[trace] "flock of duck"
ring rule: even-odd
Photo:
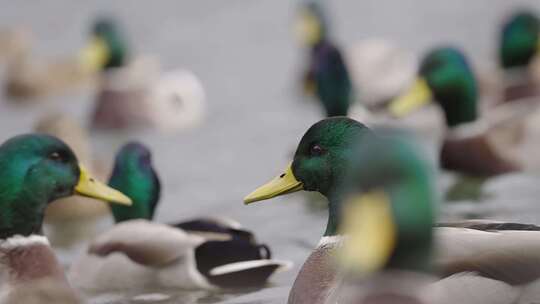
[[[539,123],[537,111],[540,75],[537,56],[540,46],[540,20],[530,12],[515,13],[503,24],[500,35],[500,71],[483,80],[475,72],[465,54],[456,47],[440,47],[429,51],[419,63],[385,45],[362,45],[344,55],[331,36],[328,17],[320,1],[303,4],[295,27],[309,54],[301,85],[304,94],[320,103],[327,117],[311,126],[301,138],[291,162],[282,173],[244,198],[245,205],[303,190],[320,192],[328,201],[328,220],[323,237],[301,268],[287,298],[290,304],[365,303],[540,303],[540,227],[533,224],[484,220],[436,223],[439,195],[436,185],[438,171],[419,146],[419,137],[437,146],[440,169],[485,180],[493,176],[536,168],[531,152]],[[254,234],[231,219],[203,217],[167,224],[152,221],[160,198],[161,184],[148,147],[139,142],[128,142],[118,151],[107,184],[99,181],[107,170],[92,158],[83,130],[67,118],[52,115],[37,124],[36,133],[14,136],[0,145],[0,303],[83,303],[84,295],[122,290],[226,289],[265,286],[272,274],[290,268],[291,262],[273,259],[269,246],[258,241]],[[199,79],[186,69],[163,73],[154,60],[132,58],[125,38],[112,19],[99,19],[92,28],[88,45],[73,59],[47,66],[29,62],[26,33],[0,33],[0,53],[7,63],[6,93],[26,104],[90,81],[97,82],[96,106],[91,121],[97,129],[149,128],[167,132],[196,124],[203,119],[205,94]],[[92,237],[86,249],[65,269],[43,232],[44,219],[80,218],[110,210],[115,224],[106,231]],[[378,81],[368,80],[369,70],[392,63],[397,76],[385,71]],[[111,203],[109,208],[89,198]],[[381,53],[398,61],[379,58]],[[436,107],[425,107],[434,100]]]

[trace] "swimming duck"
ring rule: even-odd
[[[96,222],[100,220],[106,215],[108,215],[109,209],[104,202],[98,200],[82,197],[75,196],[61,199],[60,199],[47,208],[45,215],[45,233],[53,246],[57,249],[61,247],[64,249],[75,249],[73,246],[90,239],[94,237],[96,233]],[[78,122],[67,115],[59,113],[48,113],[41,118],[37,123],[34,128],[36,132],[54,136],[65,142],[74,152],[82,163],[87,164],[89,169],[100,179],[107,178],[102,164],[91,157],[92,153],[87,132]]]
[[[129,47],[123,34],[114,20],[102,18],[96,21],[91,34],[92,38],[90,43],[82,57],[81,61],[86,63],[87,69],[100,72],[100,84],[96,99],[96,106],[92,119],[92,125],[97,128],[106,129],[141,128],[142,127],[153,128],[163,131],[172,131],[197,125],[201,122],[204,112],[205,95],[203,86],[199,80],[192,72],[182,69],[171,71],[165,73],[161,72],[158,62],[147,57],[141,57],[131,60]]]
[[[342,190],[351,184],[350,176],[366,170],[376,175],[372,178],[387,176],[385,171],[368,170],[371,163],[359,163],[356,158],[360,147],[376,143],[375,139],[378,135],[359,122],[342,117],[324,119],[310,127],[300,141],[292,163],[278,177],[249,194],[243,201],[247,204],[302,190],[319,192],[328,199],[329,216],[325,232],[318,245],[306,261],[299,273],[289,295],[289,303],[325,303],[334,288],[334,283],[338,278],[332,258],[335,247],[340,245],[343,238],[339,232],[343,200],[346,193]],[[509,282],[514,285],[529,283],[540,276],[540,270],[536,265],[538,261],[538,240],[540,233],[528,231],[515,231],[510,224],[490,225],[486,223],[470,229],[445,227],[437,230],[437,255],[435,259],[437,268],[446,276],[461,272],[471,271],[501,282]],[[404,156],[400,155],[401,150],[379,149],[380,154],[395,153],[402,158],[397,158],[394,164],[413,170],[418,177],[407,180],[406,187],[396,187],[395,194],[413,198],[424,195],[416,184],[420,182],[430,182],[426,172],[416,169],[417,163],[402,161]],[[528,225],[515,225],[522,228]]]
[[[504,90],[503,100],[508,101],[539,95],[538,84],[540,80],[538,62],[538,53],[540,42],[539,31],[540,33],[540,22],[537,16],[528,11],[520,11],[511,15],[503,24],[500,35],[499,59],[504,75]]]
[[[453,275],[439,279],[432,262],[439,254],[434,250],[455,250],[463,245],[470,246],[463,241],[450,243],[446,237],[454,228],[432,228],[435,220],[437,196],[432,185],[432,169],[411,138],[401,133],[385,132],[384,137],[360,148],[357,160],[360,169],[355,176],[350,176],[355,182],[351,185],[350,192],[343,208],[341,234],[350,236],[339,251],[344,284],[332,294],[334,299],[340,298],[340,303],[529,303],[538,300],[538,284],[520,283],[497,280],[485,272],[481,274],[470,272],[462,272],[456,267]],[[539,232],[529,231],[499,231],[495,233],[465,229],[472,235],[468,242],[474,242],[474,235],[510,233],[525,235]],[[506,244],[500,244],[499,253],[503,258],[503,251],[518,251],[522,249]],[[476,259],[490,259],[497,254],[495,250],[479,255]],[[510,269],[518,260],[508,260]],[[538,230],[538,226],[530,226],[531,230]],[[493,223],[491,229],[497,229]]]
[[[526,100],[498,106],[480,116],[479,102],[480,97],[475,77],[463,53],[454,48],[443,47],[432,50],[425,56],[420,67],[417,81],[401,96],[392,102],[389,109],[397,116],[404,116],[432,101],[436,101],[437,105],[442,109],[447,130],[444,135],[440,152],[440,163],[442,168],[467,174],[473,176],[488,177],[525,169],[534,169],[539,166],[527,155],[536,144],[535,138],[537,133],[536,105],[530,103]]]
[[[89,255],[85,255],[75,262],[70,270],[70,278],[74,285],[86,291],[91,292],[114,289],[136,289],[146,287],[205,289],[258,286],[265,284],[270,276],[277,271],[287,269],[290,263],[271,259],[271,251],[266,245],[258,243],[252,233],[243,229],[238,223],[223,219],[201,218],[169,225],[152,222],[159,199],[161,189],[159,179],[152,165],[150,150],[140,143],[129,143],[118,151],[113,172],[109,181],[109,186],[123,191],[134,200],[132,207],[126,208],[111,207],[116,224],[112,229],[99,236],[90,244]]]
[[[0,279],[2,283],[0,291],[0,302],[13,296],[11,292],[50,280],[60,286],[69,287],[62,270],[46,238],[40,235],[46,207],[54,200],[75,194],[129,205],[132,201],[121,193],[102,184],[92,177],[88,173],[79,163],[73,151],[63,142],[52,136],[36,134],[28,134],[14,137],[0,145],[0,206],[2,210],[0,214]]]
[[[341,48],[334,43],[331,33],[330,21],[322,1],[305,1],[301,6],[297,17],[296,32],[301,42],[309,51],[309,57],[302,81],[305,94],[309,96],[314,95],[324,103],[326,110],[333,101],[342,108],[339,113],[344,116],[347,112],[346,106],[351,104],[351,97],[352,87],[359,90],[354,92],[362,104],[372,109],[376,109],[406,88],[414,79],[417,64],[414,57],[392,43],[381,38],[373,38],[364,40],[349,47]],[[342,96],[337,100],[332,100],[331,96]]]

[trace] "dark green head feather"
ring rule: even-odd
[[[134,219],[153,219],[156,207],[160,197],[160,183],[157,175],[152,165],[151,154],[148,148],[141,143],[131,142],[122,147],[117,154],[112,175],[109,180],[109,186],[120,191],[132,199],[133,203],[131,206],[111,205],[111,209],[116,222]]]
[[[44,213],[47,204],[57,199],[72,195],[79,179],[80,174],[78,160],[70,148],[63,142],[55,137],[38,134],[28,134],[14,137],[3,143],[0,148],[0,240],[18,234],[25,236],[40,232]]]
[[[445,114],[447,125],[451,127],[464,123],[472,122],[478,118],[477,110],[478,92],[476,80],[473,72],[465,56],[460,50],[450,47],[445,47],[432,50],[422,60],[419,73],[425,78],[432,92],[434,98],[441,106]]]
[[[429,260],[432,244],[432,227],[435,221],[436,204],[437,199],[432,182],[434,171],[426,157],[418,148],[418,143],[409,135],[400,132],[384,130],[375,130],[377,137],[370,142],[359,146],[358,151],[352,164],[353,169],[346,180],[344,191],[353,193],[358,192],[382,191],[389,198],[397,239],[396,246],[387,266],[391,268],[408,269],[416,271],[421,270],[429,270]]]
[[[363,143],[368,142],[373,135],[367,127],[357,121],[344,117],[336,117],[323,120],[310,127],[301,140],[296,151],[292,165],[292,171],[297,180],[303,183],[303,190],[319,192],[327,197],[330,202],[329,208],[330,212],[326,235],[335,234],[340,210],[339,203],[343,195],[338,191],[348,173],[358,146]]]
[[[95,37],[102,38],[107,47],[109,54],[108,60],[105,63],[103,69],[122,67],[127,61],[129,54],[128,46],[124,36],[119,27],[112,18],[101,17],[94,22],[91,34]]]
[[[538,18],[533,14],[527,11],[523,11],[514,14],[503,24],[500,41],[500,59],[501,63],[504,68],[523,67],[527,66],[537,53],[538,48],[540,24]]]

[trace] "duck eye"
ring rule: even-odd
[[[57,161],[64,161],[64,158],[63,157],[59,152],[55,151],[56,152],[52,152],[48,157],[50,160]]]
[[[310,150],[310,154],[313,156],[319,156],[323,154],[324,154],[325,151],[320,145],[316,144],[312,146]]]

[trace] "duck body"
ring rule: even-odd
[[[205,93],[202,85],[198,78],[191,72],[186,70],[178,70],[161,73],[156,62],[149,59],[142,58],[129,65],[122,67],[110,69],[103,74],[99,91],[96,97],[96,106],[92,119],[92,124],[95,128],[104,129],[123,129],[144,128],[157,129],[163,131],[173,131],[198,125],[201,121],[204,114]]]
[[[513,303],[521,296],[530,296],[537,292],[535,282],[540,276],[538,265],[538,241],[540,228],[533,225],[479,221],[443,225],[433,229],[436,197],[434,191],[432,171],[427,162],[410,142],[411,138],[399,133],[389,142],[387,133],[372,131],[360,123],[344,117],[335,117],[318,122],[309,129],[300,141],[292,163],[284,173],[246,197],[244,202],[249,203],[301,190],[317,191],[326,196],[329,202],[329,214],[327,228],[320,244],[309,257],[297,277],[289,297],[289,303],[335,303],[334,299],[339,299],[341,286],[351,284],[359,288],[356,280],[349,281],[345,274],[358,271],[361,279],[375,271],[410,271],[434,276],[432,283],[420,287],[411,299],[408,293],[390,303],[424,303],[451,303],[461,296],[469,298],[462,303],[487,303],[497,294],[501,303]],[[355,222],[363,232],[361,241],[341,231]],[[336,262],[334,251],[348,253],[347,265],[344,272]],[[347,208],[349,200],[359,194],[358,205],[368,208],[359,213]],[[385,303],[385,297],[366,297],[358,298],[352,297],[360,303]],[[448,293],[471,282],[475,282],[469,293]],[[351,242],[358,245],[353,251],[345,250]],[[408,212],[405,206],[414,206],[414,212]],[[347,220],[352,213],[362,216]],[[380,235],[374,236],[372,231],[379,231]],[[349,236],[342,243],[343,235]],[[367,294],[371,295],[370,289],[366,289]],[[373,216],[366,215],[373,211]]]
[[[99,19],[95,24],[91,34],[92,40],[89,50],[83,57],[88,69],[100,73],[100,82],[96,98],[96,106],[91,120],[93,127],[100,129],[123,129],[148,128],[168,132],[197,125],[201,122],[205,109],[205,92],[200,80],[191,72],[184,69],[162,72],[156,58],[147,57],[130,57],[130,49],[123,34],[113,19]]]
[[[170,225],[151,222],[159,199],[161,189],[159,179],[151,163],[151,152],[140,143],[129,143],[123,147],[117,155],[113,172],[109,181],[109,186],[127,191],[134,201],[133,208],[112,207],[112,212],[117,224],[91,242],[88,253],[81,256],[71,267],[69,276],[74,285],[87,292],[96,292],[108,290],[150,287],[163,288],[204,289],[262,286],[274,272],[288,268],[290,263],[272,259],[270,250],[266,245],[258,243],[252,233],[243,229],[238,223],[226,219],[201,218]]]
[[[31,294],[46,285],[55,287],[48,291],[44,291],[43,298],[52,297],[59,303],[77,303],[77,297],[66,281],[63,270],[50,247],[47,239],[40,235],[46,206],[56,199],[67,197],[75,193],[82,195],[129,204],[130,200],[119,192],[103,185],[93,178],[80,166],[74,153],[67,145],[56,137],[39,134],[27,134],[14,137],[0,145],[0,170],[2,177],[0,188],[0,206],[3,211],[0,218],[0,300],[4,303],[25,303],[21,298],[31,299]],[[26,288],[33,292],[24,294]]]

